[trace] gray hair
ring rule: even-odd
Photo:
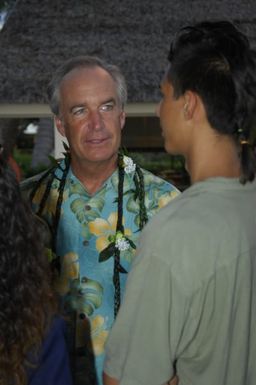
[[[117,66],[107,63],[101,59],[95,56],[77,56],[67,61],[58,68],[54,74],[51,81],[48,86],[47,90],[47,94],[49,102],[50,107],[54,115],[59,115],[60,91],[60,85],[63,79],[68,73],[77,68],[90,68],[99,67],[105,70],[111,76],[114,81],[116,85],[116,89],[119,102],[122,108],[123,108],[127,100],[127,88],[125,79],[119,68]]]

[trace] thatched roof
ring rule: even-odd
[[[228,19],[239,24],[242,30],[246,32],[256,47],[256,0],[248,0],[118,0],[19,0],[10,15],[5,26],[0,34],[1,57],[0,64],[0,103],[46,103],[45,94],[45,88],[52,72],[62,61],[75,55],[86,54],[93,54],[104,58],[120,66],[124,73],[128,83],[129,101],[136,102],[155,102],[159,99],[158,85],[167,62],[166,58],[171,38],[176,29],[186,24],[205,19]]]

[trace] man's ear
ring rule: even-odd
[[[120,123],[121,129],[122,130],[125,124],[126,116],[126,115],[125,111],[121,111],[119,119],[120,119]]]
[[[184,117],[186,120],[190,120],[194,115],[196,109],[197,103],[197,94],[192,91],[188,90],[189,91],[186,91],[183,97],[184,97],[184,102],[183,111]]]
[[[62,119],[58,116],[55,115],[54,118],[54,122],[56,126],[58,131],[62,136],[66,137],[65,130],[65,128],[63,124]]]

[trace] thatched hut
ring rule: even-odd
[[[227,19],[236,23],[249,37],[256,48],[256,0],[184,0],[180,2],[173,0],[110,0],[106,2],[101,0],[18,0],[12,9],[5,25],[0,34],[1,59],[0,64],[0,117],[45,117],[50,115],[45,94],[45,89],[52,73],[59,64],[73,56],[83,54],[97,55],[120,66],[127,79],[129,96],[127,109],[128,117],[127,143],[131,145],[154,147],[161,145],[160,136],[154,136],[156,123],[153,117],[156,103],[159,99],[159,82],[166,64],[170,40],[177,29],[186,24],[205,19]],[[133,124],[128,123],[135,116]]]

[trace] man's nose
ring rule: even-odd
[[[89,118],[89,120],[90,128],[94,130],[99,130],[101,129],[103,124],[101,115],[99,111],[90,111]]]

